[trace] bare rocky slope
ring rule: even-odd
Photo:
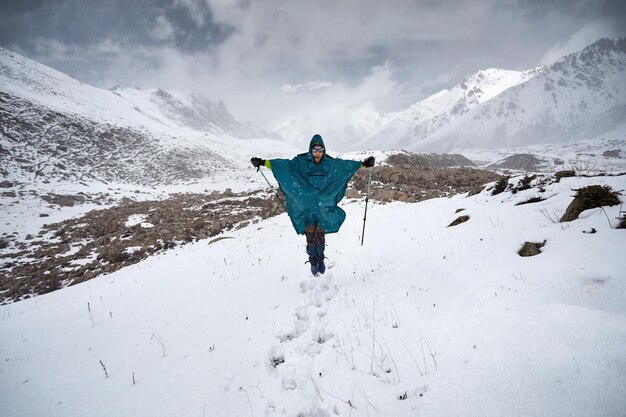
[[[147,90],[118,87],[108,90],[88,86],[64,74],[0,47],[0,176],[6,180],[18,178],[22,181],[42,180],[71,182],[84,181],[115,182],[146,185],[170,184],[211,176],[216,166],[225,172],[239,166],[232,151],[236,142],[248,142],[260,139],[272,140],[273,147],[281,147],[278,135],[238,121],[229,113],[222,102],[210,100],[198,94],[171,92],[160,89]]]
[[[119,182],[152,185],[172,183],[178,181],[204,177],[212,174],[214,166],[229,167],[232,163],[207,147],[184,143],[175,147],[164,146],[160,140],[144,131],[124,126],[96,122],[80,116],[55,111],[0,91],[0,133],[2,137],[0,144],[0,174],[5,178],[17,174],[24,180],[49,179],[72,182],[97,180],[105,182]]]

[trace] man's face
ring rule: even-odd
[[[323,156],[324,148],[316,145],[312,149],[312,153],[314,160],[315,163],[319,163],[321,160]]]

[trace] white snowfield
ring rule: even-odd
[[[3,416],[19,417],[46,416],[257,416],[541,416],[622,417],[626,408],[626,288],[626,231],[614,229],[620,206],[585,211],[576,222],[556,223],[549,219],[561,215],[571,200],[573,188],[605,183],[624,193],[626,177],[567,178],[546,188],[543,202],[518,206],[514,204],[537,195],[536,189],[493,196],[487,191],[473,197],[458,196],[412,204],[369,205],[364,247],[360,247],[363,202],[344,203],[348,216],[339,234],[327,236],[328,272],[320,278],[311,277],[305,264],[304,238],[295,234],[286,214],[223,236],[230,239],[190,244],[92,281],[0,308],[0,402]],[[525,241],[544,242],[543,253],[525,259],[516,254]],[[471,219],[453,228],[445,226],[464,213]]]

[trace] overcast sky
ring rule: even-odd
[[[237,118],[261,124],[298,111],[341,107],[349,109],[365,108],[381,111],[399,110],[441,89],[451,87],[479,69],[498,68],[521,70],[552,62],[563,54],[576,51],[602,37],[626,36],[626,0],[477,0],[473,1],[441,0],[144,0],[0,0],[0,45],[55,68],[91,85],[108,88],[117,85],[202,92],[210,98],[223,100]]]

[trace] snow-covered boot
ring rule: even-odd
[[[319,274],[324,274],[326,268],[324,262],[324,255],[322,254],[320,255],[318,255],[318,259],[317,268],[319,272]]]
[[[320,272],[318,266],[318,262],[317,264],[316,260],[312,260],[310,259],[309,261],[312,275],[316,277],[320,275]]]

